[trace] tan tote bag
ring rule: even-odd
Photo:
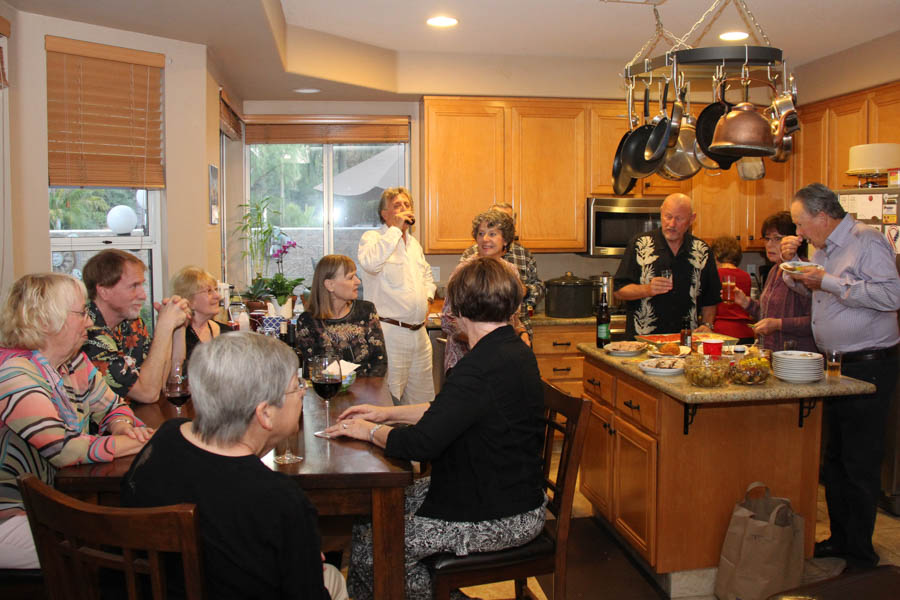
[[[803,574],[804,527],[803,518],[793,512],[789,499],[772,497],[769,488],[760,482],[754,482],[748,487],[743,500],[735,505],[722,548],[714,592],[719,600],[751,600],[764,599],[773,594],[798,586]],[[749,492],[759,487],[766,488],[763,496],[751,497]]]

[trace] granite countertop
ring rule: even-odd
[[[646,375],[636,364],[649,357],[646,353],[633,357],[612,357],[592,344],[577,344],[577,349],[588,357],[614,368],[686,404],[697,404],[785,400],[800,400],[873,393],[876,389],[873,384],[842,375],[839,383],[828,383],[822,382],[807,384],[800,384],[785,382],[771,375],[765,383],[756,385],[746,385],[730,384],[714,388],[704,388],[691,385],[683,375],[665,376]]]

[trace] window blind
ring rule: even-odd
[[[50,36],[46,36],[47,74],[49,181],[50,186],[83,186],[161,188],[165,186],[164,156],[163,85],[164,55]]]
[[[242,140],[242,121],[235,111],[230,106],[224,92],[220,92],[220,103],[219,107],[220,125],[220,129],[230,140]]]
[[[244,115],[246,124],[245,139],[246,144],[333,143],[408,143],[410,135],[409,117],[355,116],[313,116],[291,115]]]

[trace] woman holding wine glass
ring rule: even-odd
[[[387,359],[383,334],[374,304],[358,299],[359,279],[356,274],[356,266],[352,259],[343,255],[325,255],[316,265],[309,299],[305,306],[307,310],[298,317],[296,347],[302,352],[307,364],[314,357],[324,354],[330,354],[352,363],[360,365],[356,372],[364,376],[384,376],[387,371]]]
[[[339,422],[326,430],[332,437],[346,436],[384,447],[386,456],[408,460],[431,461],[431,476],[418,479],[405,492],[405,561],[407,598],[432,598],[431,577],[421,559],[439,552],[469,553],[499,550],[527,543],[540,533],[544,522],[541,461],[543,390],[535,356],[509,323],[525,293],[518,275],[493,258],[478,257],[464,263],[448,283],[447,298],[452,303],[458,326],[466,335],[470,349],[451,371],[442,389],[431,403],[385,407],[358,404],[339,416]],[[355,600],[373,599],[371,524],[354,526],[347,588]],[[393,427],[388,422],[411,425],[405,428]]]

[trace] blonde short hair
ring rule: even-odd
[[[81,296],[82,301],[88,296],[85,287],[81,281],[69,275],[57,273],[38,273],[24,275],[13,284],[0,311],[0,346],[33,350],[39,349],[47,336],[58,333],[65,324],[73,303]]]
[[[189,298],[208,287],[217,288],[217,280],[209,273],[203,269],[197,266],[190,265],[182,268],[171,278],[171,293],[185,298]]]

